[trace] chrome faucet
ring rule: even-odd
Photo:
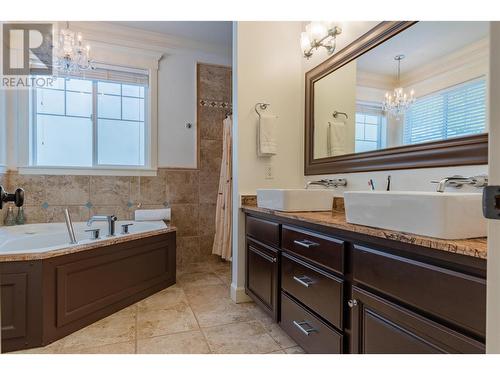
[[[430,182],[438,184],[436,191],[441,193],[444,192],[447,186],[452,186],[456,188],[460,188],[464,185],[470,185],[478,188],[488,186],[488,176],[483,175],[468,177],[457,175],[452,176],[444,178],[439,181],[432,181]]]
[[[77,242],[71,217],[68,209],[66,208],[64,211],[65,220],[70,240],[70,244],[76,244],[79,242]]]
[[[4,208],[3,207],[3,204],[9,202],[14,202],[14,204],[18,207],[22,207],[24,203],[24,190],[20,188],[16,189],[17,190],[13,193],[8,193],[4,190],[3,186],[0,185],[0,209]]]
[[[342,186],[347,186],[347,180],[343,178],[340,178],[336,179],[323,179],[315,181],[308,181],[305,188],[307,189],[312,185],[318,185],[323,186],[326,188]]]
[[[117,217],[114,215],[97,215],[90,218],[87,223],[87,226],[91,226],[93,222],[100,221],[104,221],[108,222],[108,237],[114,236],[115,234],[115,222],[117,221]]]

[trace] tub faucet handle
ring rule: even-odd
[[[87,232],[91,233],[90,238],[92,240],[96,240],[100,239],[100,229],[99,228],[86,230],[84,231]]]
[[[122,230],[121,228],[121,234],[128,234],[129,232],[129,226],[135,225],[133,223],[129,223],[127,224],[122,224],[121,226]]]

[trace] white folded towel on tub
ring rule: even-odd
[[[135,221],[153,221],[168,220],[168,222],[171,218],[171,210],[170,208],[166,208],[164,209],[150,209],[136,210],[135,213]]]
[[[265,114],[261,114],[258,127],[258,156],[268,156],[275,155],[277,152],[276,133],[275,135],[276,127],[276,121],[277,117],[273,115]]]

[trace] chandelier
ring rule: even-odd
[[[69,22],[67,22],[65,29],[60,30],[59,34],[56,39],[56,43],[54,47],[55,63],[55,67],[64,72],[76,72],[94,69],[90,56],[90,46],[84,43],[82,35],[80,32],[74,32],[69,29]]]
[[[316,50],[320,47],[324,47],[327,51],[328,54],[332,54],[335,50],[336,46],[336,37],[341,34],[342,30],[340,27],[334,25],[330,22],[312,22],[306,26],[306,31],[301,33],[301,47],[304,57],[308,59],[313,55],[313,50]]]
[[[388,112],[393,115],[399,118],[400,115],[404,114],[415,101],[414,90],[411,90],[409,94],[405,93],[403,89],[400,85],[400,69],[401,61],[406,57],[402,55],[396,55],[394,58],[398,65],[397,74],[397,79],[398,87],[394,89],[393,93],[386,92],[384,102],[383,100],[382,106],[383,110]]]

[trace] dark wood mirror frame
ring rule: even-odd
[[[488,164],[488,133],[413,145],[395,147],[381,150],[323,158],[314,159],[314,83],[334,71],[408,28],[416,23],[415,21],[386,21],[379,24],[333,56],[306,73],[305,78],[305,158],[304,171],[305,175],[347,173],[387,170],[485,164]]]

